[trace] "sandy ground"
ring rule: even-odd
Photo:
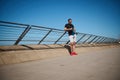
[[[17,64],[13,64],[2,66],[0,68],[0,80],[120,80],[120,47],[113,48],[101,49],[98,51],[84,52],[84,54],[80,53],[79,55],[75,56],[64,56],[52,58],[41,60],[34,61],[22,63]]]

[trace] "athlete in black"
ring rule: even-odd
[[[70,23],[69,23],[65,25],[65,28],[69,29],[72,28],[71,30],[67,30],[69,35],[70,37],[70,35],[74,35],[75,33],[74,29],[74,25]]]
[[[72,23],[72,19],[68,19],[68,23],[66,24],[65,25],[64,30],[68,32],[69,37],[70,41],[71,53],[71,55],[77,55],[75,51],[76,38],[76,35],[74,25]]]

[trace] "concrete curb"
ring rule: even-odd
[[[7,51],[1,51],[0,54],[0,66],[8,64],[20,63],[28,61],[39,60],[40,60],[56,57],[65,56],[69,56],[69,53],[67,49],[59,46],[62,46],[60,45],[50,45],[48,46],[52,48],[48,49],[47,49],[47,47],[41,45],[39,45],[39,47],[42,46],[40,47],[45,47],[46,49],[37,49],[39,50],[35,49],[31,50],[20,46],[8,46],[0,47],[1,48],[4,50],[10,49]],[[97,51],[109,48],[120,47],[117,45],[110,45],[112,46],[107,46],[91,47],[78,47],[76,48],[76,52],[79,54],[87,52]],[[34,45],[34,48],[38,48],[38,47],[37,45]],[[56,48],[59,47],[61,48]],[[33,48],[33,45],[32,46]],[[19,49],[21,50],[18,50]]]

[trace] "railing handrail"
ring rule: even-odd
[[[55,44],[66,34],[64,30],[53,28],[46,27],[33,25],[27,24],[18,23],[14,22],[0,21],[1,25],[0,23],[0,26],[4,26],[7,27],[5,26],[12,27],[10,26],[17,27],[18,29],[18,25],[20,27],[26,26],[24,27],[25,29],[21,34],[20,36],[19,34],[19,37],[14,44],[17,45],[24,37],[29,31],[31,28],[35,28],[41,30],[42,28],[42,31],[46,31],[45,30],[49,32],[45,35],[44,36],[39,42],[38,44],[40,44],[51,32],[51,31],[55,32],[54,31],[58,32],[59,31],[65,34],[61,34],[61,36],[58,36],[60,37],[56,40],[55,40],[54,44]],[[112,42],[110,43],[114,42],[118,42],[120,40],[113,38],[111,38],[103,36],[95,35],[91,34],[87,34],[78,32],[75,32],[79,35],[77,36],[82,35],[86,35],[81,37],[80,37],[77,42],[77,43],[81,41],[80,40],[87,36],[90,36],[88,38],[83,41],[83,43],[85,43],[90,39],[92,38],[92,40],[91,40],[87,43],[92,43],[93,42],[97,43],[104,42]],[[0,41],[4,41],[5,40],[0,40]],[[69,41],[66,42],[69,43]],[[6,39],[5,41],[7,41]]]

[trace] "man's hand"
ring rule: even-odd
[[[71,28],[64,28],[65,31],[69,31],[73,29]]]

